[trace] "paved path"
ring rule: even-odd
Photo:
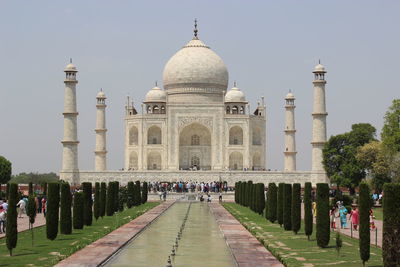
[[[374,220],[377,231],[371,231],[370,234],[370,243],[373,245],[377,244],[377,246],[382,248],[382,236],[383,230],[382,232],[383,226],[383,221],[379,220]],[[359,239],[359,232],[353,230],[352,234],[350,228],[351,226],[351,221],[347,220],[347,228],[345,229],[337,229],[335,230],[331,229],[331,231],[336,231],[340,230],[340,233],[351,237],[351,234],[354,238]],[[340,227],[340,223],[339,218],[336,218],[336,227]],[[302,205],[302,218],[304,218],[304,205]],[[316,223],[315,216],[314,218],[314,224]],[[347,218],[349,217],[348,215]]]
[[[18,232],[20,232],[25,231],[29,229],[29,217],[26,216],[26,214],[21,218],[17,218],[18,227],[17,225]],[[37,214],[34,225],[34,227],[36,227],[44,225],[46,222],[45,218],[42,212],[41,214]],[[6,235],[4,234],[0,234],[0,238],[2,238]]]
[[[102,263],[143,230],[174,203],[174,201],[166,201],[128,223],[115,230],[109,234],[73,254],[56,265],[58,267],[92,267],[100,265]]]
[[[239,267],[278,267],[283,267],[284,265],[277,260],[252,234],[248,232],[246,228],[239,223],[227,210],[218,203],[210,203],[209,206],[216,219],[216,220],[229,248]]]

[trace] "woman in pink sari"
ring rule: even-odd
[[[349,219],[351,218],[352,223],[353,227],[353,228],[356,232],[358,227],[359,221],[359,215],[358,208],[355,206],[353,206],[353,208],[351,212],[350,211],[350,215]]]

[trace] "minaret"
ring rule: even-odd
[[[96,126],[95,131],[96,135],[95,158],[95,171],[104,171],[107,169],[106,164],[106,156],[107,152],[106,147],[106,131],[107,133],[106,124],[106,116],[105,112],[106,106],[105,101],[106,97],[102,89],[98,94],[96,98],[97,102],[96,106],[97,110],[96,119]]]
[[[325,94],[325,83],[326,85],[325,76],[326,72],[324,66],[319,63],[315,68],[313,72],[315,77],[313,82],[314,88],[314,92],[313,111],[312,115],[313,119],[312,140],[312,171],[324,172],[323,164],[322,163],[323,157],[322,150],[327,140],[326,118],[328,114],[326,111]]]
[[[297,151],[296,153],[295,132],[296,134],[295,125],[295,97],[290,91],[285,98],[286,103],[285,108],[285,140],[284,163],[284,171],[291,172],[296,170],[296,157]]]
[[[66,77],[64,81],[65,85],[64,98],[64,110],[63,114],[64,118],[64,134],[62,142],[63,146],[63,150],[62,169],[60,173],[60,179],[67,181],[73,184],[79,184],[78,153],[78,146],[79,142],[77,138],[77,116],[78,116],[76,100],[76,85],[78,82],[76,79],[76,73],[78,72],[76,68],[72,63],[72,60],[70,60],[70,64],[67,65],[64,71],[66,73]]]

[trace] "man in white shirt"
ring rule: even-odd
[[[26,202],[25,202],[22,197],[21,199],[17,204],[17,205],[19,208],[18,215],[19,213],[19,218],[22,218],[22,214],[27,212],[25,210],[26,206]]]

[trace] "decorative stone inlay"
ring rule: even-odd
[[[178,126],[179,130],[192,123],[196,122],[201,124],[205,126],[211,130],[213,126],[213,118],[211,117],[179,117],[178,122]]]

